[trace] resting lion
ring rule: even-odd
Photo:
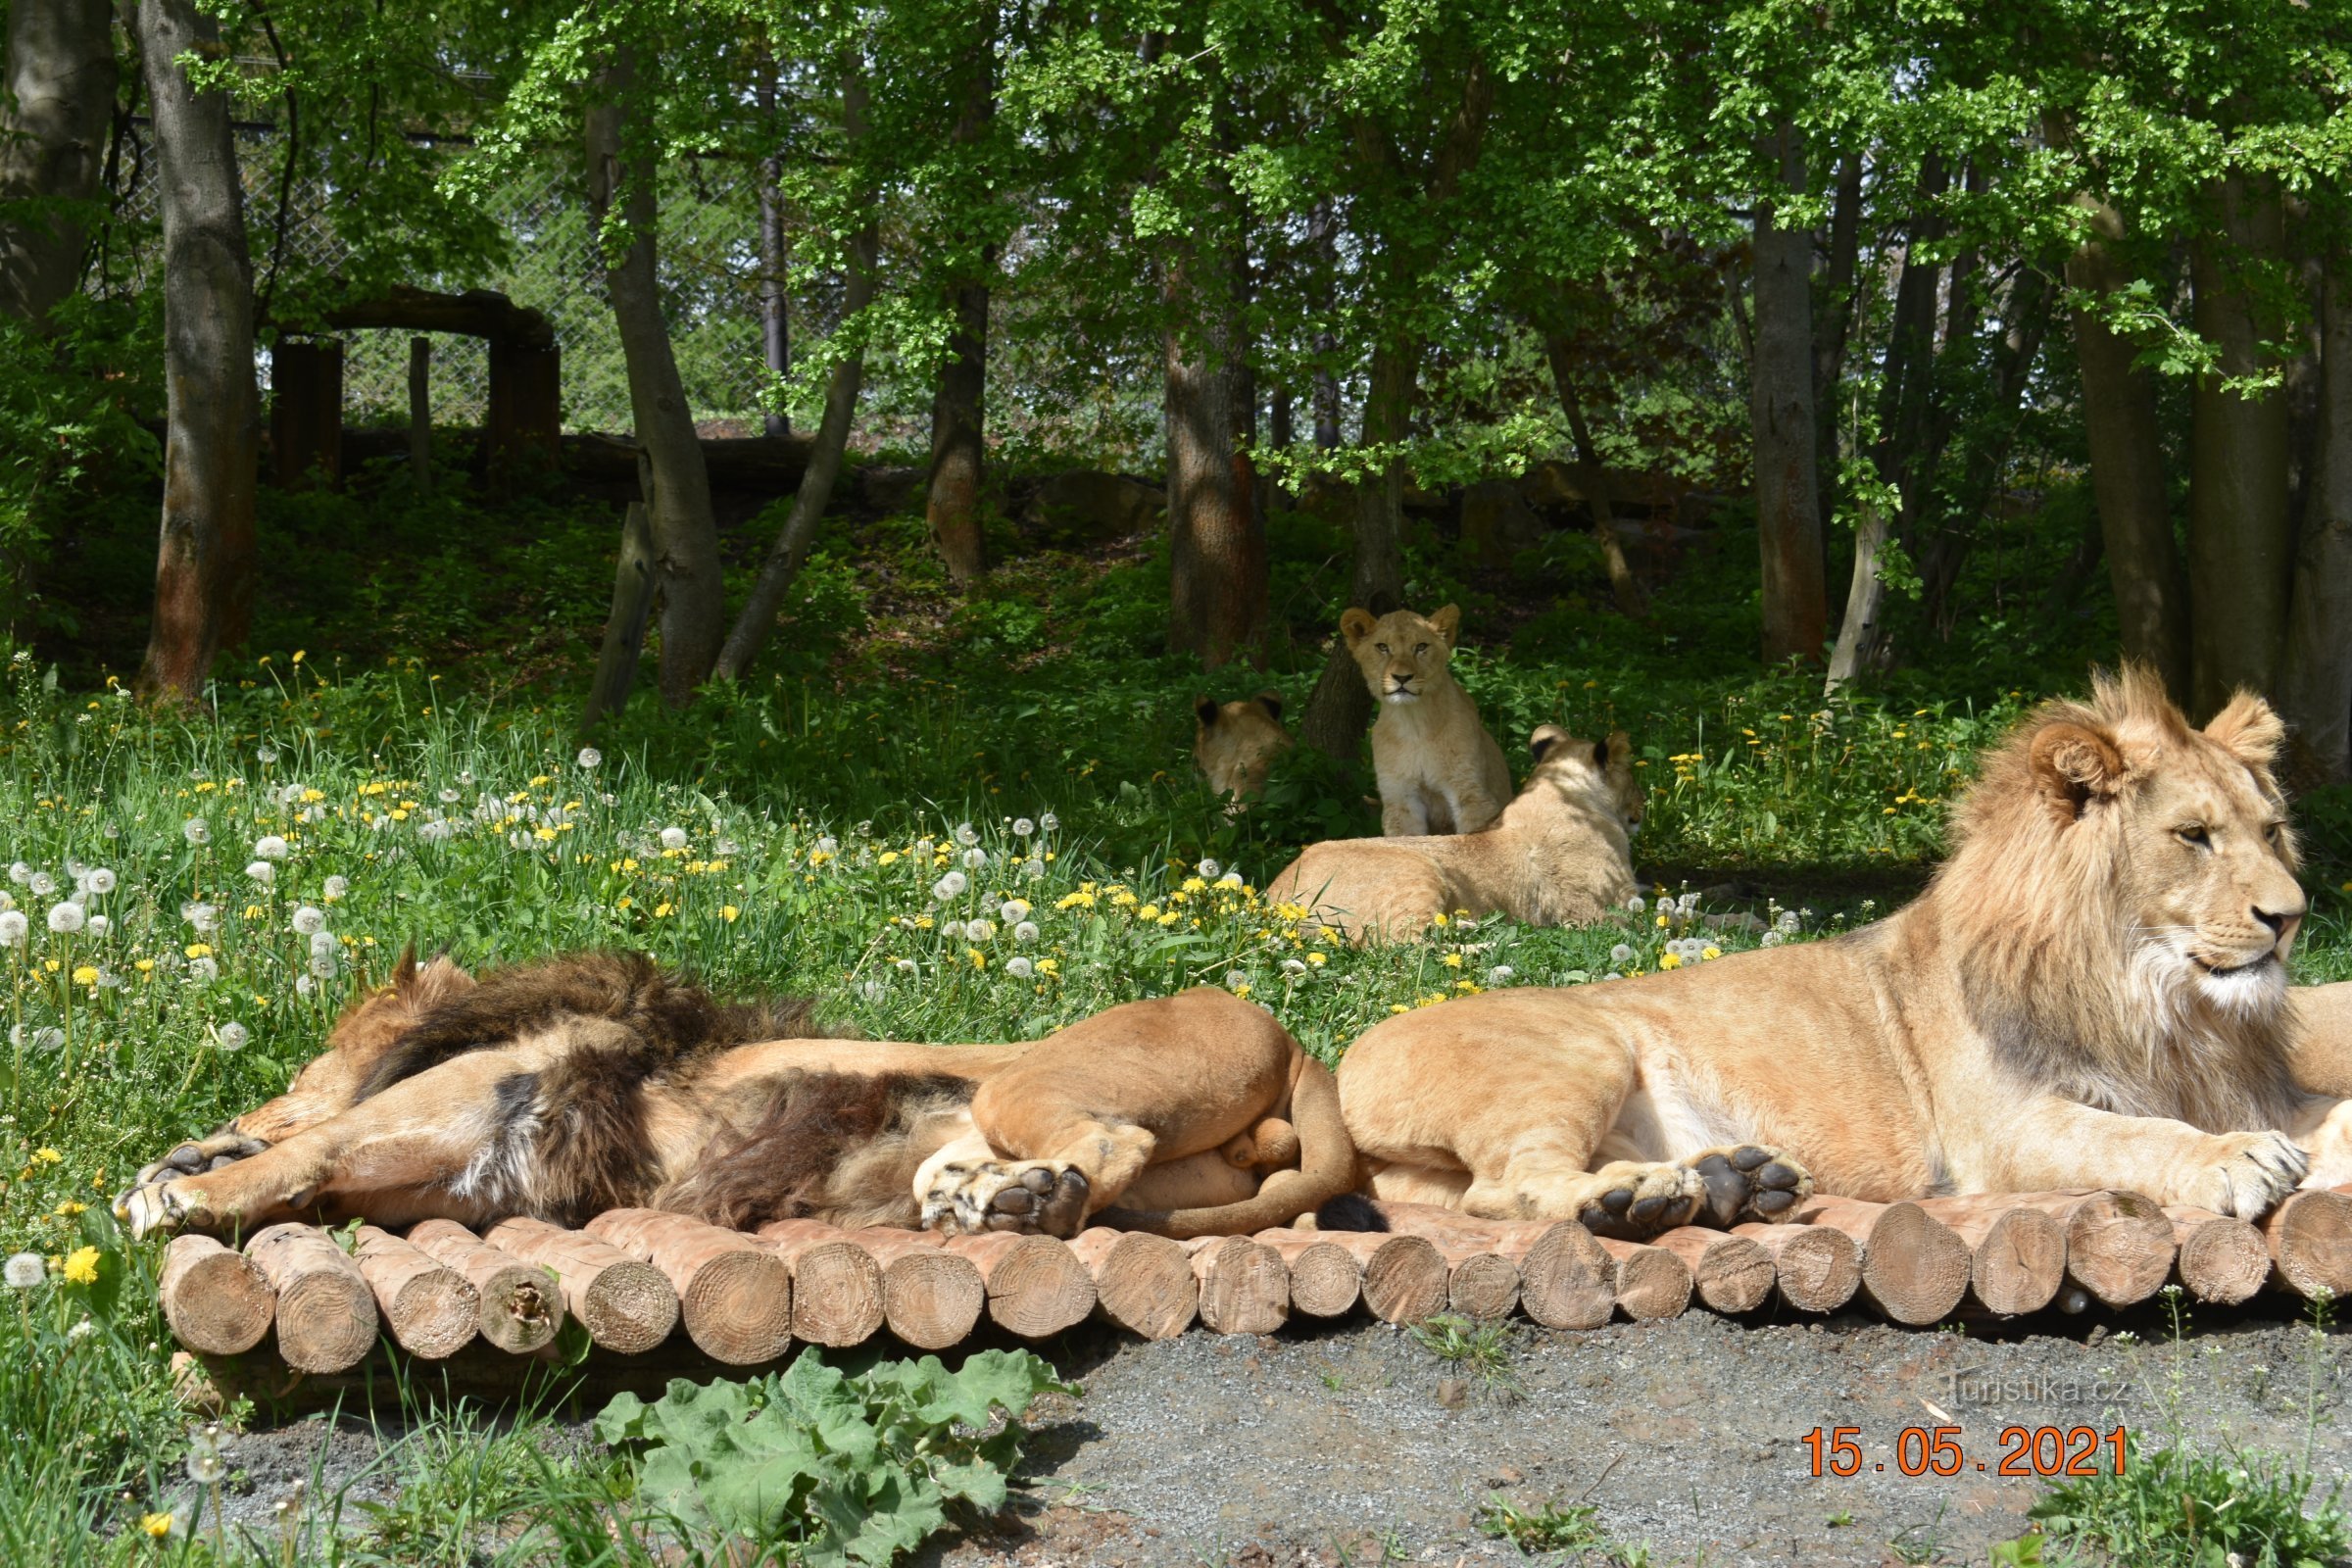
[[[1283,706],[1279,694],[1268,690],[1250,699],[1220,704],[1205,696],[1196,698],[1195,760],[1214,790],[1238,804],[1262,793],[1271,761],[1294,743],[1281,724]]]
[[[1247,1232],[1288,1222],[1349,1189],[1356,1175],[1330,1077],[1264,1010],[1212,988],[1114,1007],[1034,1044],[939,1047],[818,1038],[807,1003],[725,1006],[638,955],[581,955],[471,977],[444,959],[420,968],[405,955],[392,983],[356,1001],[286,1094],[147,1166],[116,1205],[134,1231],[250,1228],[288,1218],[362,1218],[396,1225],[437,1215],[472,1224],[519,1213],[574,1225],[616,1205],[666,1208],[740,1230],[789,1216],[862,1224],[1073,1235],[1090,1220],[1179,1236]]]
[[[1427,617],[1399,609],[1376,619],[1360,608],[1345,612],[1340,628],[1380,710],[1372,731],[1372,749],[1382,807],[1382,832],[1390,837],[1477,832],[1494,822],[1512,796],[1509,770],[1500,748],[1481,722],[1475,706],[1447,667],[1461,614],[1450,604]]]
[[[1496,912],[1535,926],[1590,923],[1636,893],[1629,840],[1642,821],[1642,798],[1632,768],[1630,740],[1621,730],[1602,743],[1573,739],[1557,726],[1544,725],[1530,739],[1536,765],[1526,785],[1491,828],[1462,835],[1327,841],[1310,846],[1268,885],[1269,900],[1306,907],[1319,922],[1341,930],[1350,942],[1418,940],[1436,915],[1460,911],[1482,916]]]
[[[1784,1214],[1812,1187],[1864,1200],[2109,1186],[2247,1218],[2263,1214],[2298,1185],[2352,1181],[2352,1102],[2308,1086],[2344,1089],[2342,1066],[2298,1080],[2295,1059],[2304,1015],[2343,1015],[2344,1006],[2291,1002],[2285,963],[2305,908],[2284,804],[2271,770],[2283,726],[2261,700],[2240,694],[2200,732],[2191,728],[2146,671],[2098,679],[2090,703],[2047,703],[1993,751],[1952,815],[1955,850],[1923,896],[1886,920],[1833,940],[1746,953],[1653,976],[1561,990],[1499,990],[1389,1019],[1352,1046],[1339,1071],[1344,1115],[1383,1196],[1446,1202],[1484,1216],[1574,1216],[1605,1234],[1637,1238],[1693,1219],[1719,1224]]]

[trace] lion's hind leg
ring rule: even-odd
[[[1066,1239],[1077,1235],[1087,1217],[1093,1186],[1076,1161],[1056,1158],[1017,1159],[1001,1157],[986,1137],[976,1131],[944,1147],[923,1162],[915,1178],[922,1227],[952,1236],[999,1232],[1048,1235]]]

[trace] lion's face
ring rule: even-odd
[[[2287,960],[2307,904],[2295,874],[2296,850],[2283,800],[2269,768],[2283,729],[2260,699],[2241,695],[2202,731],[2155,731],[2127,722],[2097,729],[2055,724],[2034,739],[2034,759],[2057,804],[2078,811],[2094,807],[2115,811],[2118,911],[2135,924],[2131,945],[2133,979],[2161,998],[2194,994],[2222,1011],[2243,1015],[2265,1011],[2284,1002]]]
[[[1530,743],[1539,775],[1553,776],[1572,786],[1599,796],[1623,824],[1629,840],[1639,833],[1643,817],[1644,794],[1636,777],[1629,735],[1622,730],[1613,732],[1605,742],[1578,740],[1558,726],[1546,724],[1535,730]]]
[[[1250,699],[1218,704],[1205,697],[1196,699],[1196,761],[1216,791],[1239,799],[1260,794],[1272,760],[1293,743],[1281,724],[1282,703],[1279,694],[1269,691]]]
[[[1449,605],[1425,617],[1403,609],[1375,619],[1365,611],[1350,608],[1343,616],[1341,630],[1376,702],[1397,705],[1412,704],[1448,679],[1447,665],[1461,617],[1457,607]]]

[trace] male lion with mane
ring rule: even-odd
[[[2091,701],[2046,703],[2000,744],[1952,812],[1954,850],[1924,895],[1886,920],[1832,940],[1736,955],[1690,968],[1569,990],[1495,991],[1384,1021],[1349,1049],[1339,1073],[1345,1118],[1383,1197],[1442,1202],[1484,1216],[1575,1217],[1603,1235],[1638,1239],[1686,1222],[1727,1224],[1786,1215],[1812,1188],[1866,1200],[2054,1189],[2122,1188],[2240,1217],[2259,1217],[2297,1186],[2352,1181],[2352,1102],[2305,1086],[2342,1080],[2320,1049],[2299,1076],[2300,1016],[2328,1017],[2334,987],[2291,1001],[2285,965],[2305,908],[2284,804],[2271,768],[2284,729],[2263,701],[2241,693],[2199,732],[2144,669],[2096,679]]]
[[[282,1219],[368,1219],[392,1226],[434,1216],[472,1224],[522,1213],[575,1226],[609,1207],[652,1206],[745,1230],[777,1219],[1072,1236],[1090,1220],[1182,1237],[1246,1232],[1286,1223],[1348,1190],[1356,1170],[1330,1077],[1266,1011],[1210,987],[1113,1007],[1033,1044],[945,1047],[825,1039],[805,1000],[726,1005],[636,954],[581,954],[472,977],[443,958],[421,967],[406,953],[391,983],[356,1000],[286,1094],[149,1164],[116,1205],[134,1232],[249,1229]]]

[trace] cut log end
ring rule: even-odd
[[[2339,1298],[2352,1288],[2352,1198],[2337,1192],[2316,1190],[2293,1193],[2261,1224],[2281,1282],[2298,1294],[2311,1298],[2324,1290]]]
[[[374,1296],[381,1321],[404,1350],[424,1359],[445,1359],[470,1343],[479,1331],[480,1303],[477,1291],[466,1277],[419,1249],[376,1227],[363,1226],[358,1230],[353,1257]]]
[[[277,1345],[281,1358],[295,1371],[338,1373],[358,1364],[374,1346],[379,1318],[371,1290],[356,1264],[323,1230],[290,1222],[266,1228],[248,1243],[246,1253],[275,1289]]]
[[[1594,1329],[1609,1322],[1615,1298],[1615,1268],[1613,1259],[1591,1233],[1574,1221],[1563,1221],[1547,1227],[1517,1260],[1521,1274],[1520,1304],[1530,1317],[1543,1326],[1558,1329]]]
[[[1097,1286],[1098,1311],[1111,1323],[1148,1340],[1171,1339],[1188,1329],[1198,1316],[1199,1285],[1182,1246],[1167,1238],[1141,1233],[1124,1233],[1098,1228],[1085,1232],[1071,1244],[1073,1252],[1091,1272]]]
[[[236,1354],[252,1348],[268,1335],[275,1314],[275,1295],[268,1279],[254,1262],[211,1238],[192,1234],[175,1237],[168,1250],[160,1283],[163,1310],[177,1342],[191,1350],[215,1354]]]
[[[1287,1270],[1275,1250],[1245,1237],[1199,1238],[1185,1244],[1200,1290],[1199,1314],[1203,1326],[1218,1334],[1267,1334],[1279,1329],[1289,1316],[1290,1304]]]
[[[1521,1273],[1518,1265],[1499,1253],[1481,1251],[1462,1256],[1450,1262],[1446,1298],[1450,1310],[1476,1321],[1497,1321],[1508,1317],[1520,1302]]]
[[[1777,1277],[1772,1255],[1754,1240],[1705,1228],[1684,1227],[1661,1234],[1652,1244],[1677,1254],[1690,1270],[1693,1290],[1701,1303],[1714,1311],[1736,1314],[1755,1310],[1771,1298]]]
[[[1629,1318],[1638,1321],[1678,1316],[1688,1308],[1694,1290],[1690,1267],[1674,1252],[1655,1246],[1601,1239],[1599,1245],[1613,1261],[1615,1306]]]
[[[2165,1213],[2173,1223],[2177,1251],[2174,1271],[2179,1282],[2194,1300],[2231,1306],[2249,1300],[2263,1289],[2273,1269],[2269,1244],[2263,1232],[2244,1220],[2187,1207],[2166,1206]]]
[[[1749,1223],[1735,1227],[1735,1233],[1756,1242],[1774,1256],[1778,1298],[1788,1306],[1807,1313],[1830,1313],[1843,1307],[1859,1290],[1861,1280],[1860,1251],[1852,1237],[1831,1226]]]
[[[951,1239],[947,1250],[969,1258],[979,1269],[987,1291],[987,1309],[990,1319],[1008,1332],[1028,1340],[1046,1338],[1074,1326],[1092,1314],[1098,1298],[1094,1279],[1065,1243],[1051,1237],[993,1235]]]

